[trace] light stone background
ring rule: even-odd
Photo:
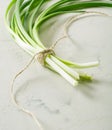
[[[73,61],[82,62],[93,61],[99,59],[100,61],[100,67],[84,70],[93,75],[94,79],[92,83],[88,83],[80,84],[76,87],[73,87],[62,78],[58,75],[40,66],[37,62],[33,63],[29,69],[19,78],[15,84],[15,89],[17,100],[25,107],[30,110],[34,112],[40,121],[42,125],[45,130],[108,130],[112,130],[112,17],[107,17],[96,16],[92,17],[85,18],[74,23],[72,25],[69,29],[69,33],[72,39],[72,42],[66,38],[58,44],[55,49],[56,53],[63,58],[68,59]],[[4,22],[4,13],[7,6],[10,0],[1,0],[0,3],[0,130],[37,130],[37,127],[31,117],[20,111],[12,104],[10,97],[10,88],[11,82],[15,74],[22,69],[31,58],[31,57],[19,47],[17,45],[12,39],[5,27]],[[55,18],[44,24],[41,30],[45,30],[41,34],[42,41],[46,44],[49,45],[55,41],[61,35],[63,30],[62,26],[65,19],[65,15],[63,18]],[[112,9],[93,9],[102,11],[112,15]]]

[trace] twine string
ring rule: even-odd
[[[84,17],[85,17],[86,17],[86,14],[97,15],[95,14],[105,16],[110,16],[107,14],[102,12],[96,11],[86,11],[80,14],[76,14],[78,15],[73,16],[66,21],[64,25],[64,36],[70,39],[70,37],[67,30],[68,30],[69,26],[74,22]],[[85,15],[85,16],[84,16],[84,15]]]
[[[61,40],[65,38],[69,38],[69,36],[67,32],[68,27],[72,24],[72,22],[77,20],[81,17],[79,16],[84,16],[82,15],[89,13],[87,14],[91,13],[102,14],[100,15],[110,16],[106,14],[101,12],[91,11],[87,12],[87,11],[81,14],[76,15],[69,19],[68,19],[64,25],[64,35],[60,38],[53,44],[52,45],[51,47],[44,50],[35,54],[25,67],[18,73],[16,75],[13,79],[11,86],[11,92],[10,90],[11,94],[11,98],[16,107],[23,112],[32,117],[32,119],[33,119],[40,130],[44,130],[39,120],[34,113],[25,108],[18,103],[14,94],[14,84],[16,79],[30,66],[35,59],[38,60],[39,63],[43,66],[45,66],[45,60],[48,55],[55,55],[54,49],[55,47],[59,42]]]
[[[29,67],[32,63],[37,55],[38,54],[35,54],[26,66],[18,73],[17,73],[12,82],[11,89],[11,97],[13,102],[17,108],[28,115],[32,117],[35,122],[40,129],[40,130],[44,130],[43,129],[39,121],[35,115],[34,114],[34,113],[28,110],[19,104],[16,99],[14,93],[14,84],[16,79]]]

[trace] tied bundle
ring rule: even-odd
[[[99,61],[84,63],[76,63],[66,60],[63,59],[57,56],[54,51],[54,48],[58,42],[64,38],[69,37],[67,33],[67,29],[73,21],[77,20],[86,15],[93,14],[98,15],[109,16],[106,14],[101,12],[89,11],[89,12],[85,9],[96,7],[112,7],[112,3],[111,0],[106,1],[100,0],[95,1],[91,0],[82,1],[80,0],[59,0],[55,2],[54,1],[52,5],[46,7],[46,3],[47,4],[52,1],[50,0],[12,0],[8,7],[6,11],[5,18],[5,22],[8,30],[11,34],[18,45],[31,55],[32,57],[31,61],[14,77],[13,82],[11,88],[11,96],[14,103],[19,109],[32,117],[36,123],[40,130],[44,130],[40,122],[35,115],[35,114],[25,108],[19,104],[16,100],[14,96],[14,83],[17,77],[25,71],[30,65],[34,59],[38,60],[39,63],[45,67],[46,67],[56,72],[67,80],[70,84],[74,86],[78,85],[79,81],[84,80],[90,81],[92,77],[87,74],[80,72],[80,69],[95,67],[99,65]],[[44,22],[56,16],[63,14],[67,14],[68,13],[73,13],[77,14],[72,18],[68,19],[64,26],[66,28],[64,29],[65,33],[64,36],[63,36],[56,41],[50,48],[46,48],[43,42],[41,41],[39,32],[40,28]]]

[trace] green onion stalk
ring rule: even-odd
[[[109,0],[108,1],[98,0],[95,1],[91,0],[84,1],[78,0],[62,0],[54,1],[52,5],[46,6],[50,2],[53,0],[12,0],[8,7],[6,11],[5,18],[5,22],[8,30],[18,45],[22,48],[32,56],[33,56],[37,53],[42,52],[48,49],[41,40],[39,32],[40,28],[44,22],[54,17],[62,14],[73,13],[79,13],[86,12],[86,9],[90,8],[99,7],[112,7],[112,2]],[[76,63],[66,60],[63,59],[51,53],[52,54],[47,54],[45,58],[44,59],[44,66],[56,72],[63,77],[71,84],[74,86],[76,86],[80,80],[91,80],[91,76],[84,74],[80,73],[80,69],[95,67],[99,65],[99,61],[84,63]]]

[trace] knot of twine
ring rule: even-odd
[[[43,66],[45,66],[45,60],[47,56],[51,55],[55,55],[55,53],[53,49],[49,48],[50,49],[46,49],[36,54],[38,62]]]

